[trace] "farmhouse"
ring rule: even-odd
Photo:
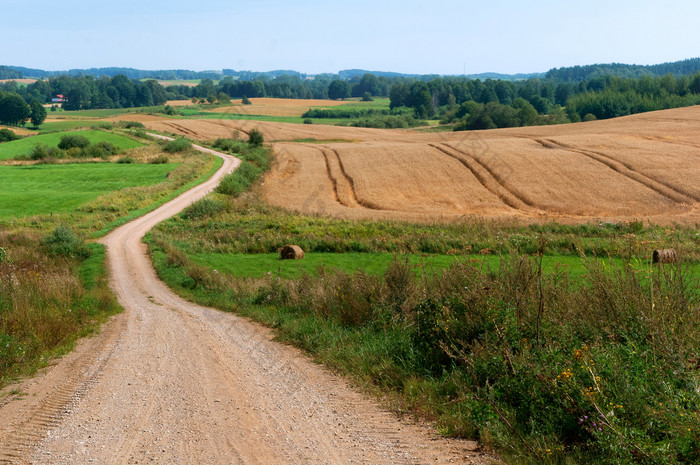
[[[52,98],[52,103],[62,103],[66,101],[66,100],[63,94],[57,94],[56,96]]]

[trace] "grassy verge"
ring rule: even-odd
[[[625,266],[611,270],[595,260],[585,262],[585,275],[573,280],[567,273],[543,274],[537,258],[513,254],[503,260],[496,269],[486,270],[479,263],[459,260],[444,270],[418,273],[400,258],[381,275],[322,271],[283,281],[276,276],[245,281],[198,265],[166,240],[149,238],[153,262],[160,276],[184,297],[225,310],[234,310],[276,328],[281,339],[303,348],[330,367],[351,375],[370,389],[382,393],[397,410],[415,412],[436,422],[445,435],[478,438],[485,446],[497,449],[512,463],[695,463],[700,442],[697,383],[698,331],[698,286],[682,267],[651,268],[635,271]]]
[[[103,164],[33,166],[22,187],[4,192],[2,205],[12,205],[15,211],[0,220],[0,387],[17,377],[31,373],[52,358],[69,350],[77,339],[93,331],[119,308],[109,288],[105,274],[104,249],[101,245],[83,242],[84,238],[99,236],[130,219],[153,209],[187,189],[203,181],[222,165],[219,158],[192,151],[167,154],[171,164],[145,164],[150,160],[164,156],[158,145],[152,144],[129,151],[135,164]],[[62,202],[51,214],[38,214],[47,202],[39,202],[37,207],[23,205],[22,196],[28,194]],[[68,170],[63,183],[58,182],[55,167]],[[89,179],[90,199],[78,198],[85,189],[86,175]],[[40,191],[49,183],[48,192]]]
[[[688,464],[700,461],[700,371],[700,295],[697,278],[698,236],[694,228],[645,226],[640,223],[526,226],[510,223],[477,222],[451,225],[417,225],[383,222],[357,222],[307,217],[265,205],[253,192],[234,197],[217,194],[205,200],[198,214],[184,214],[158,226],[147,238],[153,262],[161,278],[180,294],[199,303],[241,313],[276,328],[279,338],[302,348],[333,369],[351,376],[368,389],[381,395],[396,411],[409,412],[434,421],[445,435],[478,439],[486,447],[496,449],[509,463],[528,464]],[[320,262],[331,253],[335,268],[300,269],[298,263],[263,274],[259,271],[272,266],[273,252],[286,243],[300,244],[307,252],[306,260]],[[675,265],[651,266],[648,251],[660,245],[676,247],[687,258]],[[437,254],[447,261],[436,267],[416,267],[415,260],[425,254]],[[353,259],[379,253],[381,267],[368,263],[352,266]],[[262,254],[239,266],[241,254]],[[468,260],[475,251],[484,259]]]
[[[0,248],[8,253],[0,263],[0,387],[12,381],[16,376],[29,374],[46,365],[51,358],[61,355],[72,349],[76,340],[93,332],[112,315],[121,310],[109,288],[105,270],[105,248],[99,244],[90,244],[84,247],[88,258],[67,254],[50,253],[45,247],[37,246],[42,240],[35,235],[25,232],[0,233]]]

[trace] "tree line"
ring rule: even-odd
[[[576,82],[558,79],[536,78],[518,81],[456,77],[435,77],[431,79],[377,76],[368,73],[344,81],[329,74],[306,80],[296,75],[262,76],[253,80],[240,80],[229,76],[217,82],[203,78],[197,86],[173,85],[164,87],[155,80],[139,81],[120,75],[96,79],[89,76],[72,77],[60,76],[22,86],[11,81],[0,86],[0,90],[19,95],[26,102],[48,103],[54,95],[61,94],[65,97],[64,109],[123,108],[163,105],[167,100],[194,99],[223,102],[230,98],[267,97],[302,99],[343,99],[351,97],[389,97],[392,114],[411,114],[415,119],[439,119],[444,123],[455,123],[457,129],[482,129],[540,124],[551,124],[609,118],[647,111],[700,104],[700,72],[693,75],[678,75],[668,74],[658,77],[647,75],[635,78],[606,75]],[[363,118],[371,115],[355,115]]]

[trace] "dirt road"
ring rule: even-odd
[[[81,341],[76,350],[33,379],[13,387],[16,392],[0,401],[0,463],[101,464],[312,464],[489,463],[486,457],[474,451],[475,443],[441,439],[429,428],[402,420],[378,407],[377,403],[349,387],[347,383],[313,363],[296,350],[271,341],[271,331],[236,316],[189,303],[172,293],[156,276],[140,238],[155,224],[173,215],[214,188],[220,178],[239,164],[238,160],[222,154],[224,165],[212,179],[152,212],[114,231],[101,241],[107,246],[112,287],[126,311],[113,319],[98,336]]]

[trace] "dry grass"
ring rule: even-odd
[[[26,78],[22,78],[20,79],[10,79],[0,80],[0,84],[2,84],[13,81],[18,83],[19,84],[32,84],[38,81],[36,79]]]

